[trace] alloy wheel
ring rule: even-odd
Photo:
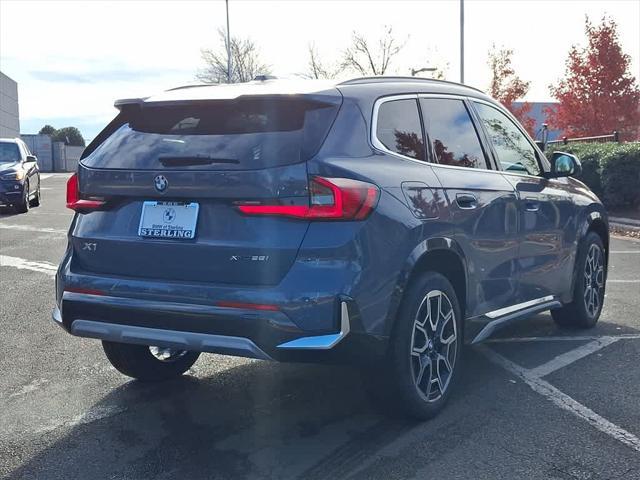
[[[445,293],[439,290],[432,290],[424,298],[415,317],[411,341],[411,360],[413,376],[416,388],[427,402],[435,402],[443,396],[449,385],[453,372],[457,355],[457,329],[455,313],[451,302]]]
[[[164,347],[153,346],[149,346],[150,353],[159,361],[168,363],[173,362],[183,357],[188,352],[185,350],[181,350]]]
[[[587,312],[591,317],[595,317],[601,307],[604,287],[604,260],[601,248],[597,244],[592,244],[589,249],[584,268],[584,284],[585,286],[583,296],[585,308]]]

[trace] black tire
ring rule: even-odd
[[[36,207],[40,206],[41,202],[41,194],[40,185],[38,185],[38,186],[35,197],[30,201],[30,206],[32,207]]]
[[[383,405],[391,413],[423,420],[436,416],[445,405],[459,375],[462,365],[463,334],[461,309],[454,288],[445,276],[435,272],[427,272],[414,279],[405,294],[395,324],[388,355],[375,371],[368,371],[365,380],[365,384],[377,403]],[[426,307],[446,313],[437,317],[435,332],[440,330],[439,335],[434,334],[427,317],[423,319],[424,333],[418,333],[418,321],[427,315]],[[451,369],[445,377],[446,364],[441,360],[434,361],[441,348],[448,352],[449,362]],[[439,363],[442,367],[442,375],[423,366],[428,363],[435,367]],[[455,338],[448,347],[438,340],[452,338],[451,333],[455,333]],[[423,343],[425,350],[421,353],[417,352]],[[427,393],[426,385],[436,389]],[[441,307],[437,309],[438,301],[437,296],[441,295],[440,300]],[[445,320],[450,311],[454,317]],[[422,378],[418,387],[417,378]],[[424,373],[419,376],[419,369]],[[434,386],[434,380],[438,386]]]
[[[141,381],[150,382],[162,381],[178,377],[187,371],[199,357],[200,352],[188,351],[178,353],[174,359],[162,360],[153,355],[149,346],[103,341],[102,345],[106,355],[112,365],[123,374]]]
[[[23,194],[20,201],[15,205],[15,209],[17,213],[28,213],[30,205],[29,200],[29,182],[27,181],[24,185],[23,190]]]
[[[596,325],[602,310],[605,292],[606,259],[604,246],[601,238],[596,232],[590,232],[582,241],[579,247],[576,262],[576,270],[574,282],[573,301],[560,308],[551,311],[552,316],[557,325],[562,327],[588,329]],[[600,262],[594,274],[589,279],[587,274],[592,268],[594,262],[590,259],[594,248],[598,253]],[[597,287],[597,291],[593,290]]]

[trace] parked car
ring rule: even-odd
[[[26,213],[31,206],[39,206],[41,201],[40,186],[40,175],[36,157],[32,155],[25,143],[20,138],[0,138],[0,207],[5,208],[13,206],[18,213]]]
[[[609,244],[607,217],[601,202],[575,176],[582,168],[574,156],[557,152],[548,160],[509,112],[480,91],[446,81],[385,77],[335,82],[267,80],[243,84],[179,88],[143,99],[117,100],[120,113],[84,151],[77,173],[68,181],[67,206],[77,212],[70,227],[68,248],[57,273],[54,321],[73,335],[101,339],[108,359],[122,373],[147,382],[172,378],[187,371],[203,351],[277,361],[354,362],[373,370],[402,412],[424,420],[441,410],[460,374],[463,344],[483,341],[503,325],[549,309],[560,326],[593,327],[603,306]]]

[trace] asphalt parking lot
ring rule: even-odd
[[[54,299],[53,274],[66,245],[65,233],[72,213],[64,208],[65,175],[43,175],[43,205],[24,215],[0,215],[0,372],[0,476],[13,479],[229,479],[233,478],[368,479],[451,478],[474,479],[640,479],[640,241],[612,238],[608,288],[604,311],[597,328],[586,332],[559,330],[545,313],[504,331],[483,346],[466,349],[464,376],[445,411],[433,421],[417,424],[382,416],[367,400],[357,372],[348,368],[274,363],[204,354],[187,376],[163,385],[140,384],[119,374],[107,362],[97,341],[71,337],[49,321]]]

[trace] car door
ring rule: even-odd
[[[479,101],[473,101],[474,106],[490,141],[497,163],[506,179],[514,186],[518,196],[520,247],[519,258],[520,284],[519,301],[524,302],[558,294],[566,290],[566,286],[570,285],[575,251],[575,207],[566,179],[549,179],[544,176],[545,159],[514,119],[494,105]]]
[[[454,228],[453,237],[463,251],[467,267],[467,296],[466,317],[476,317],[514,304],[518,288],[518,278],[517,197],[513,185],[496,169],[480,139],[478,127],[474,122],[466,100],[462,98],[421,95],[420,103],[427,140],[434,161],[433,168],[445,192],[449,205],[449,220]]]
[[[39,181],[39,177],[38,172],[37,163],[28,148],[23,142],[19,141],[23,164],[23,167],[26,173],[26,176],[28,180],[29,190],[29,196],[36,192],[38,187]]]

